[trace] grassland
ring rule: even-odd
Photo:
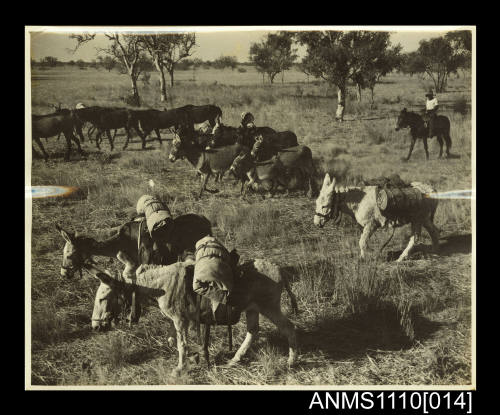
[[[372,250],[367,261],[358,260],[359,227],[347,217],[337,226],[313,227],[314,200],[296,194],[263,200],[256,195],[243,202],[231,179],[225,178],[219,193],[195,199],[199,184],[190,165],[183,161],[168,162],[169,141],[162,146],[151,139],[143,152],[137,136],[127,150],[110,152],[105,140],[100,151],[87,141],[82,145],[87,154],[86,158],[73,153],[70,162],[63,162],[65,142],[54,137],[43,143],[51,157],[50,161],[32,160],[32,185],[72,185],[81,189],[71,197],[33,201],[31,287],[32,385],[128,385],[213,384],[236,385],[431,385],[471,383],[471,202],[454,200],[440,202],[435,221],[442,235],[440,256],[428,253],[430,242],[428,234],[422,233],[422,246],[403,265],[386,260],[405,247],[409,229],[401,228],[381,256],[377,251],[388,236],[388,231],[378,231],[371,239]],[[180,379],[169,375],[177,360],[176,350],[167,344],[169,324],[156,307],[149,306],[139,324],[129,329],[125,324],[107,333],[92,333],[89,323],[98,282],[89,276],[67,282],[58,275],[64,242],[53,226],[56,222],[71,230],[103,238],[109,228],[126,222],[139,196],[148,191],[147,180],[154,179],[159,193],[176,215],[194,211],[211,219],[216,235],[231,249],[236,246],[244,260],[263,256],[286,268],[294,276],[292,288],[299,300],[300,315],[292,319],[297,326],[300,349],[299,365],[291,370],[286,369],[287,344],[273,325],[261,317],[261,336],[240,366],[232,368],[221,367],[230,357],[224,328],[216,328],[210,349],[216,365],[211,369],[194,364]],[[463,114],[453,111],[454,103],[463,100],[470,103],[470,79],[451,79],[447,93],[439,95],[443,113],[451,119],[452,153],[459,157],[439,161],[437,141],[430,141],[431,159],[426,163],[422,143],[418,141],[410,163],[400,161],[409,149],[409,131],[394,131],[397,114],[403,107],[419,111],[428,82],[394,73],[375,88],[375,105],[371,109],[366,95],[360,103],[349,98],[344,124],[334,123],[335,91],[320,82],[310,82],[298,72],[286,73],[284,84],[263,85],[260,76],[250,68],[246,73],[199,69],[193,78],[192,71],[178,72],[166,106],[213,103],[222,107],[224,123],[237,126],[241,111],[248,110],[255,114],[256,124],[296,132],[299,141],[312,149],[321,182],[324,171],[333,173],[342,184],[355,184],[364,179],[396,173],[406,180],[417,180],[433,184],[438,190],[471,189],[471,112]],[[128,91],[127,77],[113,72],[60,68],[33,73],[32,104],[34,113],[48,113],[50,103],[120,106]],[[154,74],[149,85],[139,85],[145,106],[161,108]],[[239,346],[245,335],[244,317],[234,328],[235,344]],[[114,259],[96,258],[99,263],[114,271],[121,270]],[[289,312],[287,295],[283,296],[283,308]],[[116,139],[119,143],[126,137],[119,133]],[[191,348],[196,349],[193,332]]]

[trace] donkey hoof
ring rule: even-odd
[[[238,360],[231,359],[230,361],[225,364],[226,369],[227,368],[231,368],[236,366],[241,362]]]

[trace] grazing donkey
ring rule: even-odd
[[[170,161],[174,162],[180,158],[186,158],[193,166],[200,175],[202,183],[198,198],[200,199],[204,190],[215,194],[218,190],[209,190],[206,186],[209,178],[212,174],[217,178],[221,179],[224,174],[231,166],[233,161],[241,151],[250,152],[249,148],[237,143],[231,145],[219,147],[206,151],[199,147],[195,142],[181,138],[176,134],[172,142],[172,147],[169,156]]]
[[[66,138],[67,148],[65,159],[67,162],[69,159],[71,148],[71,140],[73,140],[76,144],[80,154],[84,154],[78,139],[73,133],[75,121],[70,110],[64,109],[58,109],[55,113],[44,115],[36,115],[32,114],[32,138],[38,145],[41,150],[46,162],[49,157],[42,144],[40,138],[46,138],[58,135],[62,132]],[[33,153],[37,155],[38,153],[33,146]]]
[[[235,365],[247,351],[258,332],[259,324],[259,312],[275,324],[281,332],[287,336],[289,345],[288,365],[292,366],[296,362],[297,348],[295,327],[281,311],[280,302],[282,289],[285,288],[290,297],[293,310],[297,314],[297,305],[295,297],[290,289],[287,277],[276,265],[264,260],[257,259],[238,265],[239,276],[235,282],[234,292],[238,294],[238,306],[231,309],[228,318],[236,325],[242,312],[246,311],[247,336],[228,365]],[[135,285],[141,296],[156,300],[163,314],[173,321],[177,332],[178,364],[173,372],[175,376],[181,373],[185,366],[187,351],[187,332],[190,321],[198,322],[198,315],[201,322],[208,326],[215,324],[209,299],[201,297],[197,306],[197,297],[192,288],[192,284],[195,260],[193,255],[189,255],[185,261],[166,266],[142,265],[137,269]],[[132,288],[130,279],[111,276],[108,272],[101,270],[90,261],[85,263],[84,267],[101,281],[95,300],[92,320],[101,321],[110,321],[119,314],[119,300],[125,298]],[[209,364],[209,349],[205,341],[204,350],[205,361]]]
[[[292,131],[285,131],[281,132],[278,132],[272,135],[264,136],[260,135],[256,137],[250,154],[258,161],[268,160],[275,155],[281,150],[291,147],[298,146],[297,136]]]
[[[412,141],[411,141],[409,153],[405,160],[407,161],[410,159],[415,143],[418,138],[422,138],[427,161],[429,159],[429,155],[427,142],[427,138],[430,138],[428,128],[425,123],[423,118],[419,114],[408,111],[405,107],[398,117],[395,130],[398,131],[403,128],[409,127]],[[433,133],[437,138],[440,147],[439,158],[442,158],[443,148],[443,138],[446,145],[446,156],[450,158],[450,150],[452,144],[450,134],[450,122],[447,116],[437,115],[435,121],[433,129]]]
[[[321,191],[316,201],[316,209],[314,217],[314,224],[322,228],[329,219],[333,219],[335,224],[340,222],[340,214],[344,213],[352,217],[364,228],[359,243],[361,258],[364,258],[368,240],[377,228],[390,225],[394,228],[405,224],[400,222],[396,223],[382,214],[377,204],[377,186],[353,187],[345,189],[339,189],[335,187],[336,179],[331,180],[328,172],[325,176]],[[421,210],[409,214],[407,219],[411,224],[411,237],[408,245],[397,260],[399,262],[405,259],[414,247],[415,240],[420,234],[423,225],[432,239],[434,251],[439,249],[439,232],[433,222],[434,217],[438,202],[436,199],[423,198]],[[432,193],[436,191],[430,186],[418,182],[414,182],[410,185],[423,193]]]

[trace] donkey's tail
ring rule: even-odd
[[[291,308],[294,315],[298,315],[299,312],[296,297],[292,291],[289,284],[289,280],[290,280],[292,276],[289,272],[282,269],[281,271],[282,277],[283,285],[290,299]]]

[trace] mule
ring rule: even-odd
[[[32,114],[32,138],[38,145],[42,152],[45,161],[47,161],[49,157],[42,144],[40,138],[48,138],[63,133],[66,139],[67,149],[65,156],[65,160],[68,162],[71,150],[71,140],[73,140],[77,146],[79,154],[84,154],[78,139],[73,133],[75,122],[70,110],[64,109],[58,109],[55,113],[44,115],[36,115]],[[33,153],[38,156],[39,156],[33,145]]]
[[[399,115],[395,129],[397,131],[403,128],[410,127],[411,142],[408,155],[405,160],[407,161],[410,159],[415,143],[418,138],[422,138],[427,161],[429,158],[427,139],[430,138],[428,128],[422,117],[416,113],[408,111],[405,107]],[[443,150],[443,140],[446,144],[446,156],[450,158],[450,150],[452,144],[450,134],[450,122],[447,116],[437,115],[434,122],[433,132],[433,136],[436,136],[440,147],[439,158],[442,158]]]
[[[291,147],[298,146],[297,136],[292,131],[283,131],[271,135],[265,136],[260,135],[255,138],[255,142],[252,147],[251,154],[257,161],[268,160],[275,155],[281,150]]]
[[[83,128],[86,123],[90,124],[90,126],[87,130],[87,134],[90,142],[92,139],[92,135],[97,129],[96,125],[96,121],[100,113],[106,111],[107,109],[102,107],[96,106],[92,106],[90,107],[82,107],[72,110],[72,113],[75,119],[75,130],[83,143],[84,139]],[[114,134],[112,138],[113,142],[117,132],[117,129],[114,129]]]
[[[360,257],[364,259],[368,240],[377,229],[390,226],[394,229],[405,224],[400,222],[396,223],[384,216],[378,207],[376,199],[377,186],[372,186],[341,188],[335,188],[336,179],[331,180],[328,172],[324,179],[322,188],[316,202],[316,208],[314,216],[314,224],[322,229],[328,220],[333,219],[335,223],[340,223],[341,213],[351,216],[363,229],[359,242]],[[411,235],[408,245],[396,261],[400,262],[407,258],[414,246],[416,240],[420,235],[422,226],[426,229],[432,240],[433,248],[436,253],[439,248],[439,231],[433,222],[438,200],[424,197],[422,209],[409,215],[408,219],[411,225]],[[431,186],[416,182],[410,184],[423,193],[431,193],[436,192]]]
[[[182,140],[177,134],[172,142],[172,147],[169,156],[170,161],[175,162],[176,160],[186,158],[193,166],[201,177],[201,188],[198,196],[200,199],[204,190],[215,194],[218,190],[209,190],[206,186],[209,178],[212,174],[217,178],[221,179],[226,171],[230,168],[233,161],[241,151],[249,152],[250,148],[242,146],[238,143],[226,146],[218,147],[208,151],[204,150],[198,146],[195,142],[187,140]]]
[[[237,323],[243,310],[246,314],[247,332],[245,339],[228,365],[237,364],[246,353],[259,329],[259,312],[274,323],[287,337],[289,346],[288,365],[291,366],[295,363],[297,355],[297,344],[295,327],[282,312],[280,305],[281,293],[284,287],[290,297],[293,311],[297,313],[297,301],[290,288],[287,276],[278,266],[267,261],[256,259],[237,266],[239,276],[235,282],[234,292],[238,294],[238,304],[227,314],[231,324]],[[137,287],[141,297],[148,297],[156,301],[163,314],[173,322],[177,333],[178,366],[173,370],[174,375],[180,374],[186,366],[187,346],[187,333],[189,322],[203,323],[207,326],[215,324],[209,299],[201,297],[197,306],[197,297],[192,288],[192,284],[195,260],[192,254],[185,261],[165,266],[154,266],[142,265],[137,269],[135,283],[133,287]],[[131,281],[120,277],[114,277],[109,273],[103,271],[88,261],[84,267],[101,281],[94,304],[93,319],[111,321],[119,311],[117,304],[118,297],[125,295],[132,289]],[[204,346],[204,358],[209,365],[209,353],[208,346]]]

